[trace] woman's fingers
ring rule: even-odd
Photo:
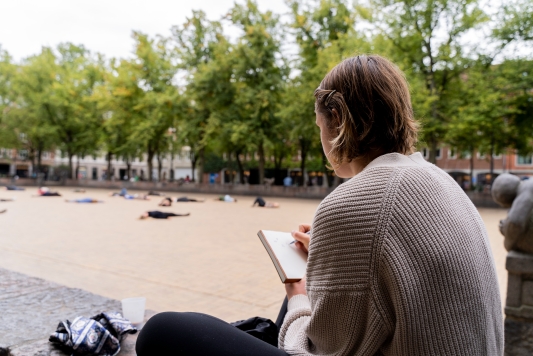
[[[298,231],[293,231],[292,234],[293,238],[297,241],[302,244],[305,249],[305,252],[307,252],[309,247],[310,237],[308,234]]]
[[[298,230],[303,233],[306,233],[311,230],[311,225],[307,224],[300,224]]]
[[[306,253],[308,253],[308,250],[302,242],[298,241],[295,243],[295,247],[301,250]]]

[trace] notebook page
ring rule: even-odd
[[[262,230],[264,236],[278,260],[282,268],[286,275],[287,279],[301,279],[305,276],[307,256],[293,244],[289,244],[294,240],[291,233],[265,230]]]

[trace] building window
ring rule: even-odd
[[[442,152],[441,148],[437,148],[436,151],[436,159],[441,159],[442,157]]]
[[[500,153],[496,154],[492,157],[495,159],[501,159],[502,158],[502,154]]]
[[[26,160],[28,157],[28,151],[23,149],[23,150],[18,151],[18,158],[22,160]]]
[[[428,148],[423,148],[422,150],[422,154],[425,159],[428,159],[429,157],[429,152]]]
[[[448,158],[451,159],[456,159],[457,157],[457,151],[453,148],[449,148],[448,151]]]
[[[483,153],[477,152],[477,158],[480,159],[485,159],[486,156],[485,153]]]
[[[470,151],[466,150],[465,151],[461,151],[460,154],[460,158],[463,159],[469,159],[471,158],[471,154]]]
[[[519,155],[517,157],[517,165],[531,165],[533,160],[532,159],[532,155],[530,154],[525,156]]]

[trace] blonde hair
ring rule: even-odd
[[[315,110],[324,116],[332,137],[330,141],[332,148],[327,157],[333,165],[349,162],[357,158],[373,158],[377,153],[382,154],[396,152],[404,154],[412,153],[417,141],[418,126],[414,119],[409,90],[405,76],[394,64],[382,57],[375,55],[361,55],[344,60],[329,72],[315,91]]]

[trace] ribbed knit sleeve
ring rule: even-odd
[[[503,355],[503,322],[499,292],[494,263],[484,225],[476,209],[454,180],[447,173],[424,161],[419,154],[409,156],[389,154],[378,158],[362,172],[336,189],[320,205],[313,220],[307,270],[307,295],[294,296],[289,302],[288,311],[280,331],[279,346],[291,355],[392,355],[396,356],[453,355]]]
[[[292,355],[350,355],[355,354],[372,355],[377,351],[387,334],[387,326],[375,306],[369,284],[370,272],[375,239],[384,206],[384,198],[389,187],[393,168],[378,177],[374,175],[363,174],[339,187],[322,202],[317,210],[312,226],[313,233],[309,250],[307,273],[307,289],[309,304],[303,301],[306,296],[295,296],[289,301],[288,312],[280,332],[280,347]]]

